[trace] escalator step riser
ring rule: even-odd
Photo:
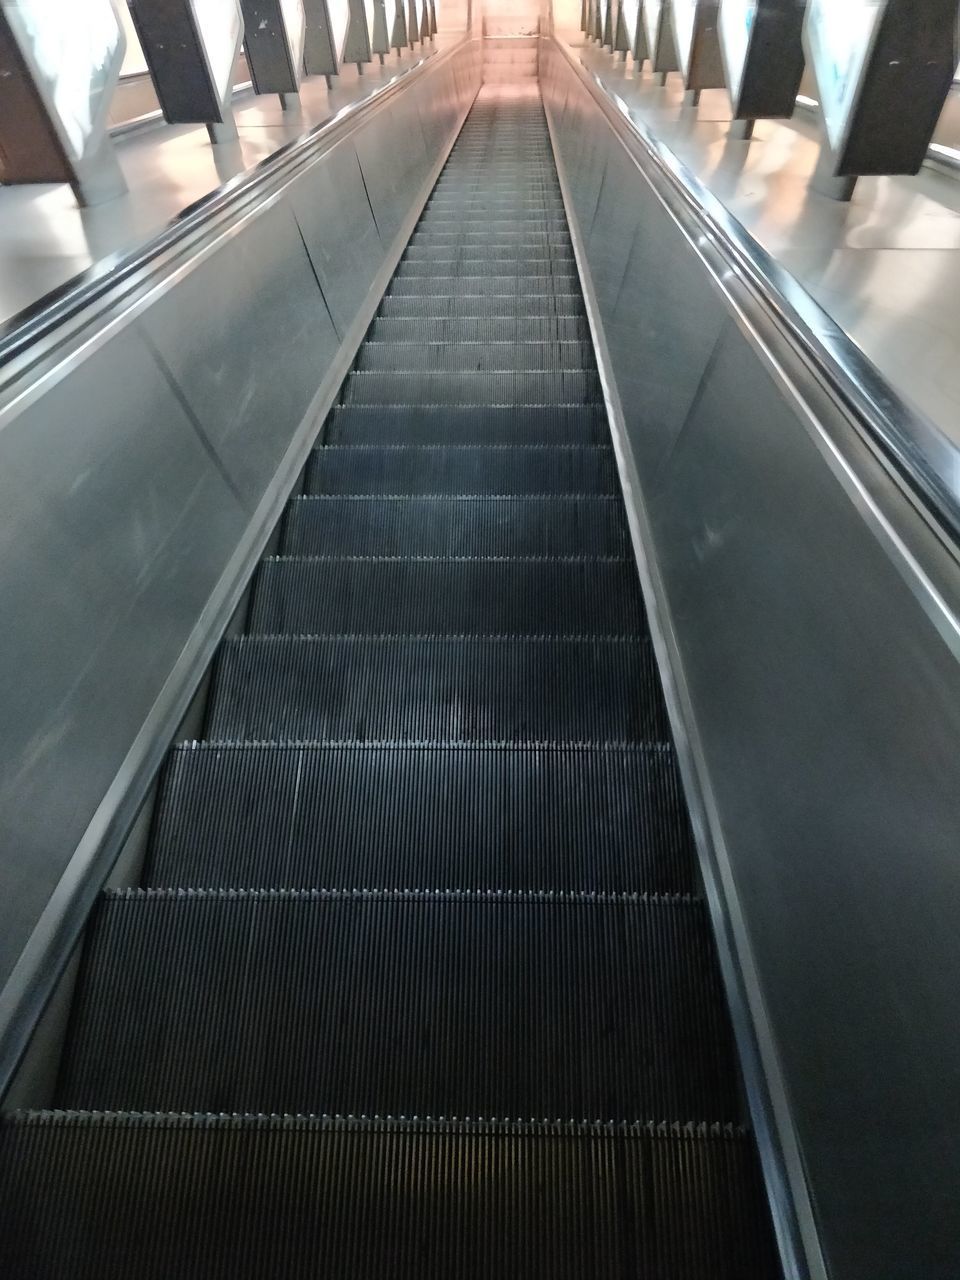
[[[482,256],[489,261],[490,257],[502,253],[534,254],[548,257],[563,252],[572,252],[571,243],[560,236],[539,235],[534,231],[509,237],[501,233],[491,233],[485,236],[470,234],[424,230],[411,240],[407,252],[410,258],[443,255],[471,253],[476,256]]]
[[[57,1107],[194,1113],[382,1115],[647,1121],[665,1118],[735,1122],[740,1112],[731,1039],[705,906],[688,898],[567,899],[559,906],[547,897],[428,895],[126,891],[101,900],[80,970],[70,1043],[61,1068]]]
[[[556,171],[545,150],[534,148],[525,147],[511,152],[504,150],[498,155],[469,154],[461,156],[454,152],[438,178],[434,190],[469,188],[480,188],[487,192],[504,191],[508,193],[517,189],[545,186],[553,190],[559,189]]]
[[[451,267],[467,275],[479,274],[492,264],[501,273],[515,272],[535,274],[549,274],[554,264],[565,270],[576,265],[573,253],[571,249],[535,250],[520,248],[482,249],[472,247],[459,251],[433,248],[409,249],[405,255],[404,265],[429,267],[439,273],[448,274]]]
[[[602,389],[598,372],[590,371],[386,372],[353,371],[343,387],[343,403],[379,405],[386,407],[407,405],[498,406],[543,405],[580,405],[599,404],[602,400]]]
[[[525,317],[548,318],[553,316],[585,318],[585,310],[581,293],[527,292],[491,295],[461,293],[429,296],[425,292],[418,295],[387,295],[382,299],[379,314],[385,318],[416,317],[433,319],[500,318]]]
[[[582,562],[382,561],[280,559],[263,563],[258,576],[248,633],[254,635],[558,635],[581,634],[618,636],[641,633],[646,629],[635,568],[627,562],[587,560]]]
[[[518,496],[555,494],[606,495],[618,493],[615,462],[612,449],[591,447],[562,448],[538,446],[492,447],[446,446],[341,447],[329,446],[313,450],[308,467],[304,493],[344,495],[483,495]]]
[[[412,367],[425,372],[541,371],[548,372],[564,372],[597,369],[592,342],[482,342],[455,344],[443,342],[413,346],[409,343],[391,343],[368,340],[359,351],[355,368],[361,371],[408,372]]]
[[[529,281],[551,282],[547,287],[558,287],[563,291],[576,291],[578,276],[575,262],[555,263],[547,259],[532,262],[498,259],[494,262],[473,259],[463,264],[463,269],[459,271],[455,263],[434,263],[418,261],[401,261],[391,282],[391,292],[408,292],[407,282],[412,281],[417,287],[443,293],[461,291],[457,282],[464,282],[464,292],[508,292],[524,289]],[[509,282],[506,289],[496,288],[496,282]],[[469,287],[479,281],[485,282],[480,290]],[[483,275],[484,267],[494,270],[495,274]],[[444,289],[444,282],[450,282],[454,287]]]
[[[779,1272],[764,1215],[761,1183],[751,1145],[739,1135],[685,1133],[609,1135],[602,1131],[499,1131],[478,1124],[431,1126],[279,1119],[69,1116],[5,1122],[0,1130],[0,1266],[8,1280],[63,1280],[67,1276],[103,1280],[315,1280],[320,1275],[358,1280],[502,1280],[509,1276],[533,1280],[624,1280],[623,1241],[629,1241],[631,1275],[687,1280],[766,1280]],[[170,1193],[171,1170],[176,1170],[176,1195]]]
[[[285,518],[280,549],[283,555],[306,556],[506,557],[555,556],[623,557],[629,553],[629,536],[620,500],[612,497],[462,498],[307,496],[291,502]]]
[[[193,745],[172,752],[164,775],[147,884],[160,887],[354,889],[365,887],[468,890],[685,893],[697,891],[693,843],[673,752],[664,746],[623,750],[360,747],[224,747]]]
[[[329,444],[421,444],[507,445],[522,443],[552,445],[610,443],[605,407],[597,405],[580,407],[522,407],[496,408],[414,407],[394,408],[388,416],[375,406],[336,406],[328,417],[324,437]]]
[[[553,218],[534,214],[526,217],[496,218],[492,217],[476,219],[460,218],[445,218],[437,214],[425,214],[418,225],[418,234],[429,235],[460,235],[497,238],[501,236],[514,236],[518,238],[541,234],[564,237],[565,242],[569,241],[569,233],[566,221],[561,213]]]
[[[506,317],[487,319],[422,319],[379,316],[375,321],[368,336],[374,341],[422,344],[445,341],[450,343],[471,342],[546,342],[571,341],[590,342],[590,331],[586,317]]]
[[[619,744],[669,740],[669,730],[652,646],[647,638],[417,638],[249,638],[225,642],[218,654],[208,716],[207,737],[219,741],[288,742],[562,743]]]
[[[537,172],[527,178],[522,169],[507,165],[499,174],[495,165],[488,165],[475,181],[466,173],[460,173],[449,179],[441,179],[429,197],[428,204],[456,199],[466,192],[472,199],[511,202],[545,198],[555,202],[562,202],[562,190],[556,177]]]
[[[440,222],[455,221],[465,225],[475,222],[482,226],[490,226],[500,222],[508,222],[514,226],[525,220],[546,228],[548,224],[565,225],[565,210],[561,201],[545,200],[508,201],[474,200],[455,200],[448,198],[431,203],[426,210],[422,225],[429,225],[434,221]]]

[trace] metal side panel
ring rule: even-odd
[[[174,663],[248,518],[204,447],[177,396],[136,329],[128,329],[19,414],[0,424],[0,592],[4,620],[0,635],[0,837],[3,893],[0,897],[0,974],[8,975],[59,880],[69,858]]]
[[[618,386],[625,424],[637,464],[656,486],[660,463],[667,456],[683,428],[723,325],[728,321],[728,312],[717,290],[702,287],[703,270],[685,243],[669,234],[668,216],[651,190],[637,187],[627,170],[620,164],[612,166],[620,177],[609,184],[635,210],[639,229],[633,236],[614,301],[605,314],[605,333],[611,356],[618,371]],[[643,361],[636,359],[638,351],[645,353]],[[697,305],[690,305],[690,297],[697,297]]]
[[[364,185],[354,142],[348,139],[333,149],[325,159],[324,165],[305,174],[292,191],[289,200],[339,338],[344,338],[383,262],[386,248],[380,238]]]
[[[913,498],[858,419],[849,414],[803,346],[680,184],[637,142],[616,107],[555,42],[544,42],[545,98],[581,261],[650,618],[676,737],[788,1276],[836,1280],[953,1280],[960,1251],[960,1053],[955,1001],[960,979],[960,570],[955,549]],[[634,205],[641,217],[613,309],[609,248],[598,244],[605,196]],[[599,211],[590,212],[597,184],[590,152],[606,153]],[[568,105],[559,119],[552,107],[565,82]]]
[[[381,116],[378,129],[366,131],[357,140],[357,151],[364,180],[381,239],[388,243],[397,234],[414,192],[422,183],[428,167],[428,155],[417,104],[406,98],[396,109]]]
[[[166,232],[153,258],[57,316],[0,371],[0,739],[0,1094],[4,1091],[105,876],[298,475],[480,81],[479,41],[465,40],[387,85],[362,108],[301,139],[224,192],[202,220],[190,220],[180,239]],[[446,128],[427,149],[421,128],[418,90],[436,88]],[[365,154],[366,173],[360,176],[354,148]]]
[[[284,201],[256,217],[238,234],[230,238],[150,309],[141,322],[183,394],[188,407],[244,502],[253,509],[316,392],[320,374],[334,359],[340,343],[290,206]]]

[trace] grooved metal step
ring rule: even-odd
[[[613,449],[605,446],[408,446],[326,446],[313,450],[307,469],[305,488],[306,494],[373,495],[481,495],[517,496],[550,494],[607,495],[619,493]]]
[[[320,1275],[357,1280],[506,1280],[623,1280],[625,1252],[633,1275],[669,1280],[768,1280],[778,1274],[771,1234],[765,1225],[761,1181],[749,1139],[736,1131],[704,1126],[495,1125],[484,1123],[34,1113],[0,1121],[0,1270],[8,1280],[172,1280],[314,1280]]]
[[[430,225],[434,220],[443,221],[453,220],[467,225],[474,221],[483,226],[488,226],[502,220],[508,220],[516,225],[517,220],[528,220],[542,227],[550,220],[566,225],[564,207],[561,199],[493,199],[480,197],[456,200],[448,196],[431,201],[424,218],[425,225]]]
[[[669,730],[652,646],[646,638],[415,637],[359,638],[284,637],[225,640],[219,652],[211,691],[206,737],[220,740],[337,742],[341,741],[534,744],[560,741],[601,744],[628,744],[651,740],[669,741]]]
[[[661,745],[596,749],[557,745],[542,749],[459,748],[345,745],[328,747],[189,744],[172,751],[163,776],[146,884],[159,887],[258,888],[355,888],[480,890],[685,893],[697,890],[692,838],[672,749]]]
[[[480,407],[466,408],[430,406],[420,407],[411,406],[395,407],[386,415],[379,406],[336,406],[328,417],[323,438],[330,444],[387,444],[391,443],[493,445],[524,443],[539,444],[609,443],[609,434],[605,408],[601,405],[585,406]]]
[[[302,634],[393,635],[622,635],[644,630],[644,618],[635,567],[628,562],[587,559],[576,561],[441,560],[333,560],[282,558],[263,562],[256,581],[248,633],[256,635]]]
[[[469,275],[482,274],[493,262],[498,271],[537,274],[549,273],[552,265],[576,266],[572,248],[565,246],[516,244],[512,245],[469,245],[456,247],[432,245],[409,247],[404,256],[405,265],[419,264],[443,274],[454,272]]]
[[[568,291],[577,287],[578,275],[575,263],[560,264],[532,263],[526,271],[523,263],[498,262],[486,266],[494,268],[495,274],[482,274],[482,265],[477,263],[477,270],[473,275],[451,269],[449,263],[446,269],[419,262],[400,262],[390,286],[391,293],[450,292],[462,292],[499,293],[517,292],[530,287],[539,292]]]
[[[385,372],[354,370],[344,384],[342,400],[346,404],[373,404],[385,406],[445,404],[457,406],[583,405],[599,403],[602,399],[602,387],[596,370],[449,372],[440,371],[410,372],[393,371]]]
[[[527,292],[493,295],[457,293],[453,294],[386,295],[381,302],[380,315],[387,318],[421,317],[428,318],[451,318],[572,317],[585,317],[585,309],[580,292]]]
[[[67,1108],[241,1113],[507,1117],[525,1120],[738,1120],[739,1106],[731,1037],[704,904],[688,897],[616,897],[442,893],[120,890],[102,896],[80,972],[68,1050],[61,1066],[56,1105]]]
[[[586,317],[527,316],[447,319],[422,319],[379,316],[372,325],[369,336],[371,340],[421,344],[446,340],[450,343],[471,342],[517,342],[590,341],[590,331]]]
[[[453,252],[470,250],[478,254],[488,255],[502,251],[534,252],[550,254],[573,250],[569,238],[561,233],[537,232],[533,230],[508,233],[502,230],[493,230],[483,233],[425,229],[413,235],[406,251],[412,256],[421,256],[438,252]]]
[[[592,344],[588,341],[540,342],[481,342],[457,344],[438,342],[422,344],[412,350],[409,343],[397,344],[367,340],[359,351],[355,368],[364,372],[409,372],[412,364],[421,372],[464,372],[541,371],[548,372],[595,371],[596,365]]]
[[[613,497],[585,496],[444,498],[309,496],[297,499],[289,505],[282,534],[281,551],[283,555],[426,556],[437,557],[548,556],[623,556],[629,551],[628,535],[621,502]]]
[[[439,211],[425,213],[418,224],[420,231],[416,233],[426,236],[460,234],[467,236],[491,236],[495,238],[506,235],[521,237],[542,234],[552,236],[562,235],[568,242],[569,232],[564,214],[562,210],[554,212],[532,210],[528,215],[517,214],[509,217],[465,217],[445,216]]]

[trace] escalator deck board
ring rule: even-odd
[[[319,1275],[360,1280],[584,1280],[623,1280],[626,1275],[662,1280],[770,1280],[778,1273],[769,1236],[757,1235],[756,1222],[763,1212],[761,1183],[749,1140],[735,1130],[573,1125],[499,1127],[480,1123],[75,1114],[19,1115],[0,1124],[0,1273],[40,1280],[171,1280],[315,1280]]]

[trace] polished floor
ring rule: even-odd
[[[452,37],[438,36],[432,44],[388,55],[383,66],[367,65],[360,76],[354,66],[345,67],[328,92],[324,76],[309,77],[302,85],[299,111],[283,111],[278,95],[244,95],[235,102],[238,141],[212,147],[205,126],[151,126],[116,140],[117,154],[129,187],[128,195],[97,208],[79,209],[69,188],[61,183],[0,188],[0,326],[101,260],[132,251],[149,240],[188,207],[309,130],[334,118],[340,111],[363,100],[445,47]]]
[[[752,142],[730,136],[729,104],[724,90],[704,92],[699,107],[684,106],[681,81],[673,74],[664,89],[651,76],[591,45],[578,32],[565,36],[587,66],[647,124],[801,284],[874,363],[899,394],[955,441],[960,435],[960,252],[960,180],[927,167],[916,178],[862,178],[849,205],[813,193],[809,185],[820,147],[815,119],[800,116],[789,122],[759,121]],[[120,140],[118,150],[131,194],[101,209],[79,210],[66,186],[0,188],[0,323],[6,322],[95,263],[130,251],[146,241],[188,206],[302,133],[370,94],[456,37],[438,37],[436,45],[388,57],[385,67],[346,68],[329,93],[322,77],[312,77],[302,88],[302,110],[294,116],[281,110],[278,97],[249,97],[237,103],[238,143],[213,148],[203,127],[153,128]]]
[[[840,203],[813,191],[809,183],[820,154],[816,119],[800,115],[788,122],[758,121],[752,141],[731,137],[729,102],[725,90],[704,91],[698,108],[684,104],[682,81],[675,73],[662,88],[650,73],[618,60],[594,44],[584,47],[581,32],[566,37],[584,62],[726,206],[758,242],[786,268],[863,351],[902,396],[956,442],[960,434],[960,179],[926,166],[917,177],[861,178],[850,203]]]

